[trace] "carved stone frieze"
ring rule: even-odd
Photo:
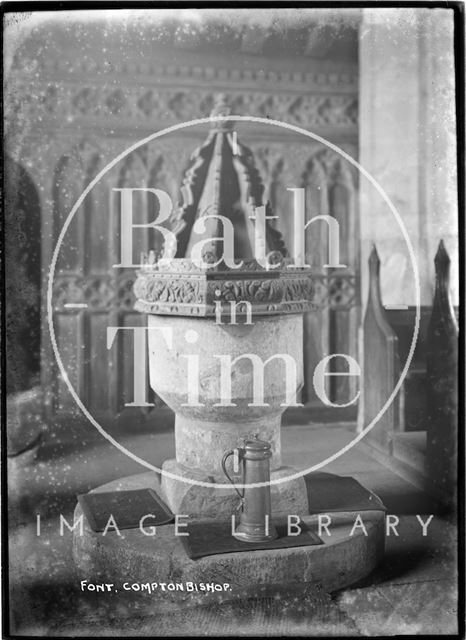
[[[197,116],[208,113],[216,94],[210,89],[175,88],[136,86],[125,86],[121,89],[107,84],[64,85],[51,82],[47,85],[18,84],[17,89],[10,97],[8,113],[12,116],[22,113],[28,113],[37,120],[38,106],[46,118],[58,118],[70,122],[74,119],[99,118],[117,121],[122,119],[134,122],[162,122],[167,125],[190,120]],[[328,94],[323,93],[301,95],[253,90],[231,90],[230,95],[232,114],[276,119],[307,128],[327,126],[356,128],[358,120],[357,94]],[[28,101],[27,95],[35,97]]]
[[[90,312],[133,311],[136,298],[140,311],[142,306],[146,310],[169,309],[174,305],[189,311],[188,315],[202,315],[201,306],[207,304],[214,314],[216,300],[224,306],[224,312],[229,313],[229,302],[247,301],[254,305],[254,312],[259,313],[258,309],[265,313],[315,311],[330,308],[334,310],[347,310],[359,304],[358,279],[354,274],[325,275],[313,272],[301,277],[296,272],[280,270],[280,276],[266,280],[257,276],[260,272],[260,266],[256,265],[254,275],[254,265],[249,263],[247,272],[248,276],[241,280],[233,279],[215,269],[202,273],[196,266],[191,264],[192,271],[184,271],[181,264],[177,270],[167,271],[161,279],[154,270],[149,277],[122,276],[116,279],[109,276],[84,276],[76,274],[62,275],[55,278],[53,293],[53,307],[56,312],[76,313],[77,309],[64,307],[69,303],[87,304],[86,310]],[[240,307],[236,310],[239,317],[245,310]],[[204,277],[209,272],[211,279]],[[182,260],[186,264],[192,261]]]
[[[221,303],[237,302],[241,301],[248,302],[252,304],[276,304],[280,303],[283,297],[283,284],[277,279],[253,279],[241,280],[231,279],[233,280],[214,281],[208,283],[206,303],[213,306],[217,300]]]
[[[137,298],[136,310],[147,313],[211,317],[220,311],[222,315],[230,315],[233,307],[228,303],[236,303],[234,312],[239,316],[247,315],[249,309],[253,314],[266,315],[302,312],[311,308],[312,284],[308,269],[292,267],[290,260],[283,260],[276,269],[265,269],[253,261],[244,264],[238,269],[201,268],[188,259],[173,259],[164,261],[163,267],[149,265],[140,270],[134,286],[134,292]]]

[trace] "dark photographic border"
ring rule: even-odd
[[[6,1],[1,7],[2,15],[20,12],[59,11],[116,9],[153,9],[214,8],[218,9],[247,8],[261,9],[274,8],[344,9],[357,8],[450,8],[454,15],[454,41],[457,147],[458,227],[459,235],[459,355],[458,453],[458,497],[457,516],[458,538],[458,634],[444,637],[465,638],[465,428],[465,343],[464,338],[465,316],[465,248],[466,244],[465,229],[465,110],[464,97],[465,93],[464,44],[465,36],[464,3],[459,1],[400,1],[374,0],[365,2],[348,0],[340,2],[310,1],[281,2],[272,0],[261,2],[232,1],[228,2],[209,2],[188,0],[184,2],[163,2],[99,0],[95,2],[82,0],[66,2],[37,0],[21,2]],[[8,517],[8,486],[6,456],[6,383],[7,369],[5,325],[6,321],[5,304],[5,222],[1,216],[1,299],[1,411],[2,417],[1,440],[1,499],[3,507],[1,521],[2,608],[3,612],[2,638],[24,638],[11,633],[9,618]],[[1,211],[5,211],[5,175],[3,164]],[[2,100],[2,130],[4,134],[3,105]],[[3,145],[2,160],[5,156],[5,150]],[[400,636],[406,638],[419,636]]]

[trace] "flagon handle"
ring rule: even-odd
[[[244,497],[244,489],[242,494],[241,493],[230,476],[226,468],[227,459],[231,456],[236,454],[239,455],[239,449],[233,449],[226,452],[223,456],[221,464],[222,465],[222,469],[224,473],[228,480],[234,488],[240,499],[242,504]]]

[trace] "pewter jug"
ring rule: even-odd
[[[233,534],[236,539],[246,542],[259,542],[272,540],[277,537],[277,532],[271,521],[271,503],[270,484],[259,486],[246,487],[240,492],[226,469],[227,458],[234,455],[242,469],[242,484],[247,485],[270,482],[270,473],[269,460],[272,454],[270,444],[264,441],[259,440],[256,434],[252,440],[245,441],[244,446],[229,451],[224,454],[222,461],[222,468],[226,476],[235,489],[241,500],[240,522]]]

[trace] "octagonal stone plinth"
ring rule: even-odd
[[[172,525],[158,526],[154,536],[146,536],[138,529],[123,530],[119,533],[110,531],[104,536],[91,530],[85,518],[82,536],[77,526],[73,532],[73,555],[81,576],[91,582],[104,581],[113,584],[121,594],[123,583],[201,583],[229,584],[229,590],[209,595],[222,601],[262,594],[267,585],[279,585],[285,593],[288,584],[305,583],[320,584],[326,592],[331,592],[343,588],[368,575],[383,558],[385,535],[384,511],[365,511],[360,514],[364,521],[366,536],[361,527],[353,528],[357,514],[353,512],[329,513],[332,520],[331,536],[321,535],[324,545],[240,552],[208,556],[192,561],[187,555]],[[183,607],[186,603],[206,602],[206,594],[182,591],[158,591],[151,593],[149,608],[154,610],[172,601]],[[150,487],[160,492],[158,477],[152,473],[144,473],[118,480],[100,487],[95,491],[131,490]],[[303,521],[317,533],[317,516],[303,516]],[[75,521],[83,514],[78,504],[75,511]]]

